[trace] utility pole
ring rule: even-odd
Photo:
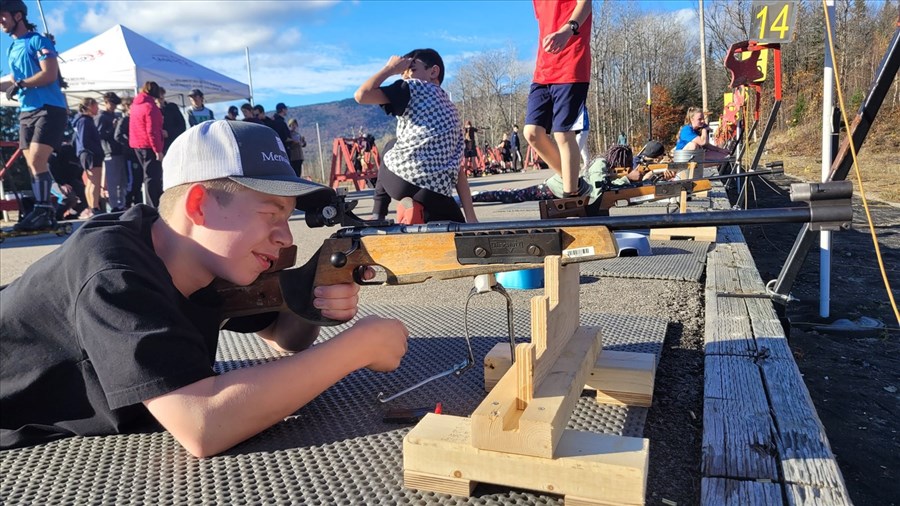
[[[245,55],[248,73],[249,88],[250,92],[250,97],[247,97],[252,106],[254,104],[253,99],[253,86],[251,68],[250,60],[249,47],[245,47]]]
[[[834,70],[833,57],[829,43],[828,25],[825,26],[824,41],[823,94],[822,123],[822,141],[821,146],[822,152],[821,173],[822,181],[827,181],[830,176],[833,154],[832,137],[833,115]],[[820,234],[820,302],[819,315],[824,318],[830,317],[830,275],[832,259],[832,237],[830,231],[822,230]],[[825,0],[827,16],[830,20],[834,20],[835,8],[835,0]]]
[[[317,121],[316,126],[317,139],[319,158],[320,170],[322,178],[322,184],[330,185],[330,181],[326,180],[325,175],[324,160],[321,141],[320,131],[319,127],[319,123]]]
[[[648,70],[647,93],[647,101],[646,103],[648,107],[648,121],[649,129],[648,142],[653,139],[652,124],[652,106],[651,91],[652,71]]]
[[[708,110],[707,75],[706,70],[706,55],[705,32],[705,25],[703,0],[699,0],[700,42],[701,81],[702,97],[702,104],[704,115],[706,115]],[[710,120],[707,117],[707,122]]]

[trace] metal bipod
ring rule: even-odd
[[[397,398],[423,386],[428,383],[452,374],[458,376],[473,366],[475,362],[468,326],[468,314],[469,304],[473,296],[494,291],[504,296],[507,302],[507,322],[511,354],[511,360],[515,362],[515,337],[513,325],[513,311],[511,298],[502,285],[497,282],[493,274],[475,276],[474,285],[467,296],[464,313],[464,333],[467,349],[467,356],[465,360],[454,365],[447,370],[425,379],[388,397],[384,397],[384,393],[380,391],[377,397],[380,402],[385,403]]]

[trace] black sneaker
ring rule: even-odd
[[[13,229],[16,231],[36,231],[52,229],[56,227],[57,223],[55,215],[55,211],[52,206],[44,204],[37,204],[34,209],[19,222],[14,225]]]
[[[578,189],[576,193],[563,192],[563,198],[586,197],[590,196],[592,190],[590,186],[584,178],[579,177],[578,184]]]

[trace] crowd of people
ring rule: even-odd
[[[58,219],[86,219],[105,212],[120,212],[144,201],[144,184],[149,205],[158,206],[162,190],[162,161],[173,142],[190,127],[216,118],[213,111],[206,107],[203,90],[193,88],[188,95],[191,104],[184,113],[177,104],[166,100],[167,90],[153,81],[146,81],[135,97],[120,97],[114,92],[105,92],[100,101],[91,97],[82,98],[69,122],[74,134],[69,139],[61,138],[57,146],[51,146],[48,167],[52,180],[49,197],[44,197],[35,192],[38,205],[54,209],[53,218],[40,221],[22,220],[18,225],[21,230],[32,230],[52,227]],[[273,116],[267,116],[264,106],[246,103],[242,108],[246,111],[242,120],[237,119],[238,108],[231,105],[225,119],[266,125],[277,133],[289,156],[291,165],[297,176],[301,175],[305,142],[296,119],[286,121],[287,105],[279,103]],[[65,130],[67,124],[60,122],[52,128]],[[54,196],[56,200],[55,207],[50,204]]]

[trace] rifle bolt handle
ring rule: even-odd
[[[340,268],[344,267],[347,263],[347,255],[342,252],[334,252],[330,257],[330,262],[332,266],[336,268]]]

